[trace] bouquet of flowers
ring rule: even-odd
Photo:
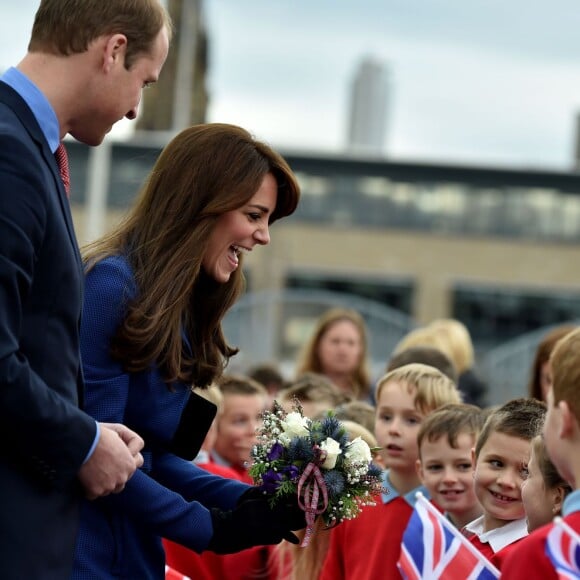
[[[374,505],[376,495],[382,492],[381,469],[371,462],[371,449],[359,436],[351,442],[345,428],[330,412],[322,419],[318,421],[305,417],[300,403],[295,400],[292,412],[288,413],[275,401],[273,411],[266,411],[263,416],[263,424],[258,433],[258,442],[252,451],[253,463],[249,471],[256,484],[269,494],[274,505],[280,498],[296,496],[299,506],[305,511],[307,527],[302,546],[308,545],[313,529],[315,518],[319,514],[328,528],[332,527],[344,520],[356,517],[364,505]]]

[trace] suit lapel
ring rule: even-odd
[[[70,206],[55,157],[51,151],[39,125],[32,111],[18,93],[5,83],[0,81],[0,100],[10,107],[18,118],[38,148],[39,154],[44,160],[51,173],[54,180],[54,188],[50,188],[48,184],[47,185],[51,191],[56,191],[71,243],[74,249],[79,268],[82,270],[82,263],[70,210]]]

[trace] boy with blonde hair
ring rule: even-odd
[[[541,432],[546,410],[545,403],[529,398],[521,398],[509,401],[490,414],[477,441],[473,454],[475,491],[482,508],[482,516],[468,524],[465,529],[475,547],[500,570],[505,559],[516,543],[527,535],[527,525],[521,493],[522,485],[527,476],[527,466],[530,456],[532,439]]]
[[[217,464],[233,469],[243,482],[254,484],[247,471],[252,448],[257,442],[256,430],[262,425],[262,414],[267,409],[268,397],[265,387],[256,381],[244,375],[222,375],[217,384],[223,397],[221,411],[217,417],[217,433],[211,453],[211,460]]]
[[[449,404],[433,412],[421,425],[418,436],[419,458],[416,465],[419,477],[429,493],[433,502],[442,509],[449,520],[460,529],[481,515],[481,507],[475,493],[471,453],[484,423],[484,415],[479,407],[468,404]]]
[[[199,388],[192,390],[200,396],[214,404],[217,408],[216,416],[207,432],[200,449],[193,461],[195,464],[211,473],[232,479],[242,480],[241,476],[233,468],[215,463],[212,459],[211,454],[214,448],[218,433],[218,425],[224,406],[224,397],[218,385],[214,383],[208,387],[203,389]]]
[[[397,567],[403,533],[413,510],[416,492],[420,490],[427,496],[427,491],[422,487],[414,466],[418,458],[417,436],[421,422],[433,411],[447,403],[460,403],[460,394],[453,382],[435,368],[420,364],[410,364],[389,372],[378,381],[376,392],[377,407],[376,411],[375,434],[387,469],[383,475],[385,493],[375,499],[377,504],[364,509],[358,518],[342,523],[331,531],[330,545],[321,576],[321,580],[361,578],[366,580],[401,577]]]
[[[306,417],[312,418],[319,414],[333,409],[337,406],[345,402],[346,398],[344,393],[331,381],[323,375],[317,373],[305,372],[292,382],[280,393],[278,399],[281,405],[287,412],[292,412],[294,401],[298,400],[302,406],[303,412]]]
[[[572,486],[573,490],[565,499],[562,508],[563,522],[569,526],[576,534],[580,534],[580,328],[568,334],[558,342],[550,357],[552,372],[552,385],[548,392],[547,401],[548,408],[543,430],[543,434],[549,457],[562,477]],[[528,580],[540,580],[556,579],[560,577],[546,554],[547,535],[554,529],[554,524],[550,523],[536,530],[516,547],[509,555],[502,570],[502,578],[517,579],[524,577]]]

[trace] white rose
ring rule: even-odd
[[[281,421],[284,431],[283,433],[284,439],[291,439],[294,437],[300,437],[307,436],[309,432],[308,429],[308,419],[302,416],[297,412],[292,412],[287,415],[285,419]]]
[[[338,456],[343,452],[340,448],[340,443],[329,437],[320,444],[320,449],[326,452],[326,458],[321,467],[325,469],[332,469],[335,467]]]
[[[352,441],[347,447],[345,451],[345,462],[348,464],[369,464],[372,458],[370,449],[367,443],[359,436]]]

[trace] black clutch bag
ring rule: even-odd
[[[216,405],[195,393],[192,392],[186,405],[182,413],[180,421],[174,436],[169,445],[169,451],[182,458],[190,461],[194,459],[198,453],[209,429],[217,413],[217,409]]]

